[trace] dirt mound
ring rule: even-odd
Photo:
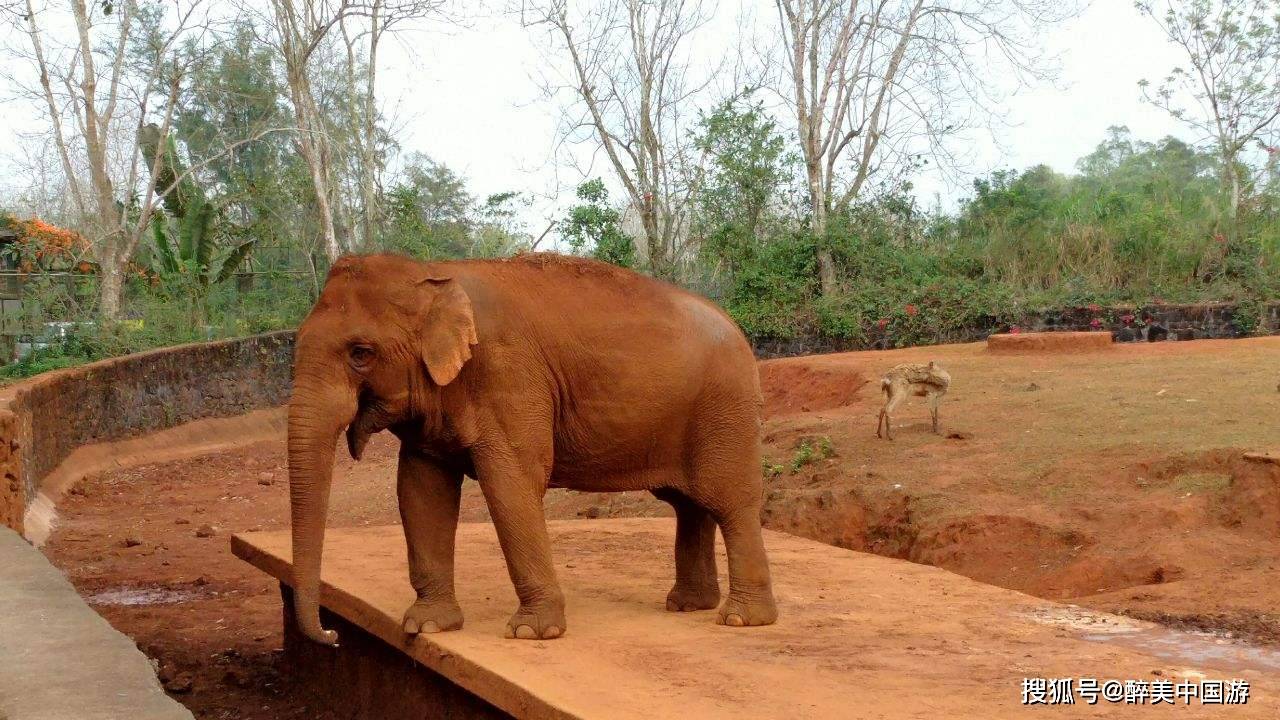
[[[1044,332],[1040,333],[994,334],[988,337],[987,348],[989,352],[1014,354],[1023,353],[1065,353],[1098,351],[1112,346],[1113,340],[1110,332]]]
[[[762,362],[759,367],[764,406],[764,413],[766,417],[831,409],[852,404],[869,381],[861,369],[849,367],[824,367],[792,361]]]

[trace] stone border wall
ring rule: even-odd
[[[1155,304],[1143,306],[1091,306],[1028,312],[1018,322],[1010,323],[993,318],[936,338],[925,344],[945,344],[983,341],[992,334],[1010,332],[1013,328],[1026,332],[1085,332],[1110,331],[1115,342],[1150,342],[1171,340],[1218,339],[1238,338],[1247,336],[1280,334],[1280,302],[1269,302],[1249,311],[1259,317],[1245,317],[1245,310],[1235,303],[1220,302],[1197,304]],[[896,340],[892,335],[878,334],[861,341],[817,335],[789,339],[750,338],[757,356],[762,359],[820,353],[897,348]]]
[[[24,509],[35,497],[42,480],[72,452],[82,446],[134,437],[204,418],[235,416],[286,403],[290,391],[294,332],[285,331],[232,340],[176,346],[106,360],[43,374],[0,390],[0,523],[21,532]]]

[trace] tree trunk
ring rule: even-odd
[[[123,285],[123,270],[114,253],[108,253],[99,261],[100,273],[99,300],[99,313],[102,318],[109,323],[118,322],[121,314]]]
[[[377,174],[375,166],[376,160],[376,70],[378,46],[381,33],[379,26],[381,0],[375,0],[371,12],[371,30],[369,52],[367,64],[367,82],[364,103],[364,137],[362,141],[362,159],[361,166],[363,171],[362,184],[364,213],[363,224],[363,248],[367,251],[372,249],[374,244],[376,220],[378,216],[376,184]]]
[[[813,162],[806,163],[811,204],[811,229],[816,245],[816,256],[821,294],[826,297],[836,293],[836,276],[834,260],[829,248],[826,235],[827,225],[827,197],[822,180],[821,170],[816,157]]]
[[[308,168],[313,190],[324,248],[330,263],[335,262],[343,253],[335,232],[332,206],[330,200],[328,172],[325,164],[324,131],[310,95],[309,83],[305,77],[291,72],[290,76],[291,94],[302,131],[299,144],[301,152]],[[305,73],[305,68],[300,68],[298,72]]]

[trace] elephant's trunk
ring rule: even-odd
[[[289,405],[288,442],[293,558],[293,590],[296,616],[300,630],[311,640],[328,645],[337,645],[337,633],[322,628],[319,617],[319,588],[322,550],[337,438],[343,428],[355,415],[355,394],[345,387],[345,382],[333,382],[295,372],[295,385]]]

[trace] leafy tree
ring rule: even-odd
[[[291,111],[281,100],[287,93],[276,56],[257,39],[254,26],[241,19],[230,28],[226,39],[215,47],[209,62],[192,65],[190,86],[181,99],[174,115],[172,132],[192,160],[201,160],[193,179],[218,197],[225,233],[242,241],[252,238],[258,241],[249,262],[262,269],[306,269],[310,245],[301,239],[315,236],[314,219],[306,204],[309,185],[306,168],[296,152],[289,130],[294,124]]]
[[[602,180],[597,178],[582,183],[577,189],[579,204],[571,208],[561,227],[562,237],[577,254],[588,252],[593,258],[624,267],[635,267],[635,241],[621,229],[621,214],[608,203],[608,192]]]
[[[717,264],[723,264],[731,271],[736,270],[764,239],[770,211],[779,209],[780,191],[796,169],[797,157],[787,153],[785,140],[759,103],[749,105],[740,100],[730,100],[702,118],[695,146],[707,159],[702,171],[697,201],[698,212],[694,230],[700,235],[702,255]]]
[[[1268,152],[1280,144],[1280,0],[1178,0],[1169,2],[1160,12],[1147,0],[1138,1],[1136,7],[1159,26],[1169,41],[1185,53],[1186,66],[1176,66],[1152,93],[1146,80],[1140,83],[1145,98],[1180,121],[1213,140],[1230,215],[1235,220],[1251,177],[1241,155],[1253,143]]]
[[[520,207],[527,204],[521,193],[507,191],[489,195],[476,210],[470,255],[474,257],[505,257],[527,249],[530,244],[529,236],[523,229],[518,219],[518,214]]]
[[[471,244],[470,238],[473,222],[471,216],[474,200],[466,188],[464,180],[449,168],[420,153],[412,153],[408,157],[400,178],[388,191],[386,201],[389,225],[382,238],[382,245],[389,249],[424,258],[464,258],[469,252]]]

